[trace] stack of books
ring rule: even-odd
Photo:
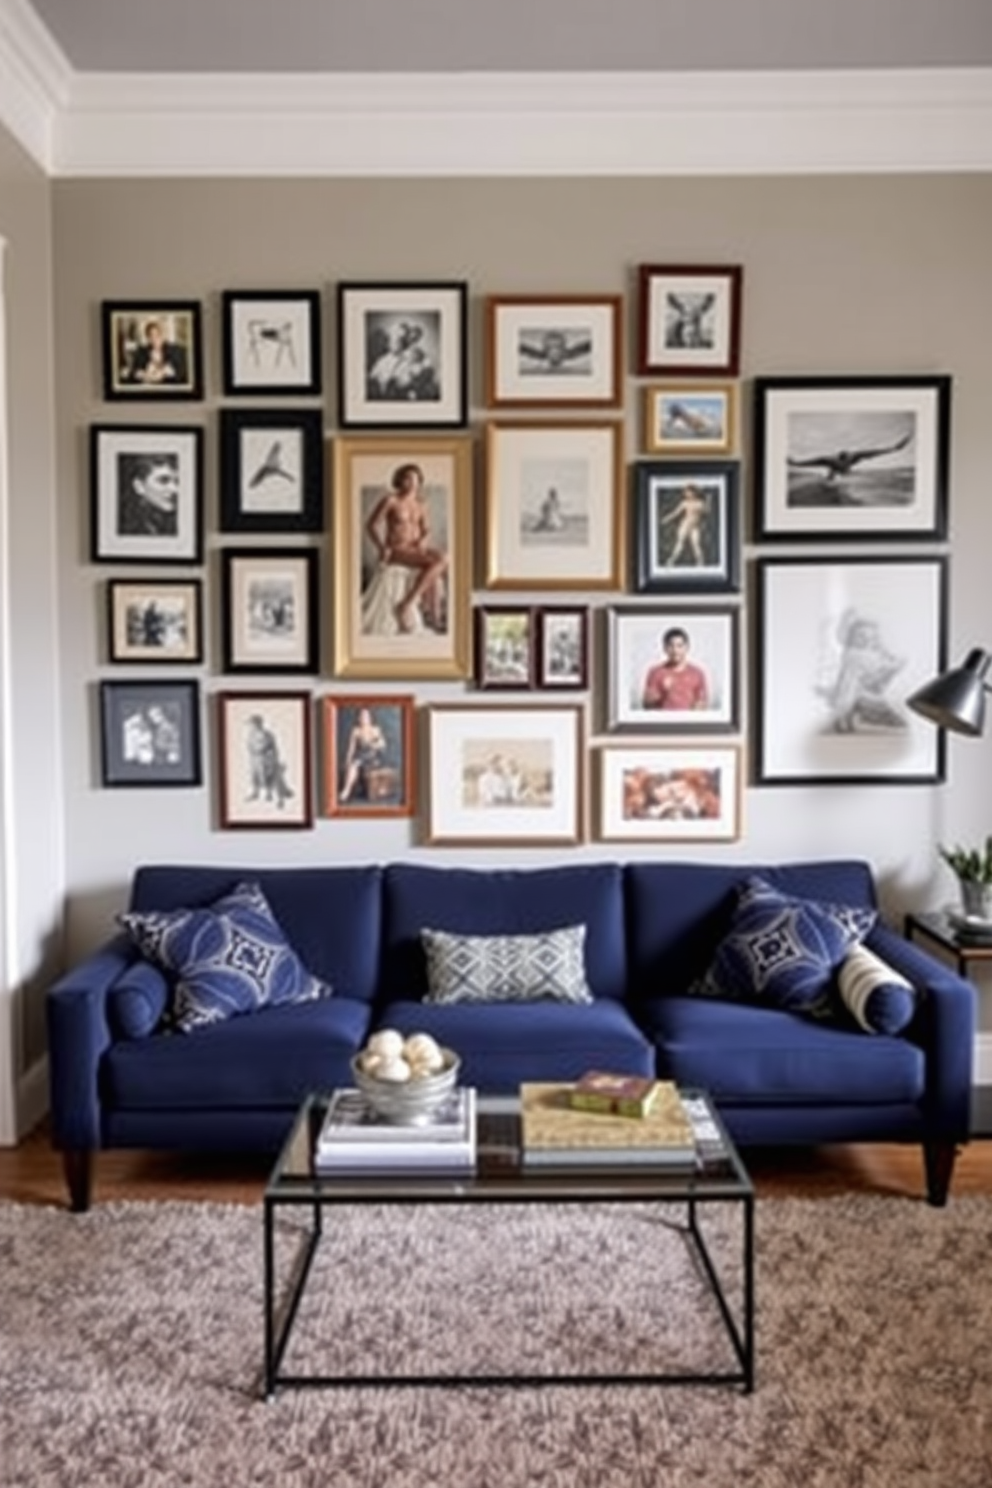
[[[473,1172],[476,1160],[475,1090],[470,1087],[455,1087],[447,1101],[433,1112],[428,1123],[406,1126],[384,1122],[357,1089],[340,1089],[332,1093],[313,1154],[314,1171],[321,1175],[440,1173]]]
[[[571,1091],[570,1102],[576,1109],[623,1115],[633,1118],[641,1118],[650,1111],[662,1090],[662,1083],[652,1078],[590,1070],[579,1078]]]
[[[592,1112],[576,1108],[572,1101],[574,1085],[563,1083],[526,1083],[521,1086],[521,1111],[524,1166],[628,1165],[694,1168],[697,1164],[697,1147],[692,1126],[674,1082],[659,1081],[646,1114],[635,1120],[615,1112]]]

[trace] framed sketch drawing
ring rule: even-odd
[[[200,564],[202,546],[202,432],[201,428],[93,425],[90,430],[91,559],[96,562],[175,564]]]
[[[282,395],[319,394],[322,388],[320,294],[316,291],[288,291],[247,290],[222,292],[222,330],[223,385],[225,395]]]
[[[552,690],[585,690],[589,684],[589,643],[588,639],[589,611],[588,606],[541,606],[537,611],[535,682],[537,688]]]
[[[620,406],[622,394],[622,296],[540,296],[490,296],[486,302],[486,400],[490,407],[519,408],[564,405],[587,408]]]
[[[342,283],[338,284],[339,422],[343,428],[383,429],[401,427],[462,428],[467,422],[467,283],[424,283]]]
[[[755,530],[758,541],[944,539],[947,533],[948,474],[951,378],[943,376],[761,378],[755,382]]]
[[[310,694],[290,692],[221,692],[216,696],[219,761],[219,822],[224,829],[307,829],[313,825],[311,765]]]
[[[202,399],[201,307],[196,301],[102,301],[101,312],[104,394],[105,400],[190,401]]]
[[[737,591],[740,580],[740,519],[739,464],[734,461],[640,461],[633,468],[634,498],[634,588],[639,593],[709,593]]]
[[[623,583],[622,428],[615,422],[572,422],[564,424],[533,421],[525,423],[493,422],[486,427],[487,514],[486,551],[486,586],[493,588],[536,589],[618,589]]]
[[[464,678],[471,673],[472,445],[470,437],[415,437],[359,436],[334,440],[334,533],[335,670],[339,675],[372,678]]]
[[[679,456],[709,456],[733,453],[736,446],[738,425],[738,387],[734,381],[703,385],[673,382],[645,387],[643,395],[644,446],[651,453]]]
[[[711,746],[681,745],[677,746],[604,747],[599,750],[598,799],[598,838],[603,841],[648,842],[705,842],[737,840],[741,833],[741,751],[738,745]]]
[[[100,706],[102,785],[109,787],[194,787],[201,783],[200,723],[199,684],[195,681],[168,682],[138,680],[123,682],[100,682]]]
[[[738,371],[741,313],[742,270],[741,266],[683,266],[641,265],[639,270],[638,373],[689,376],[734,376]]]
[[[467,707],[440,704],[427,707],[428,757],[428,843],[436,845],[573,845],[582,839],[584,793],[581,712],[577,706],[517,707],[495,705]]]
[[[319,669],[318,553],[315,549],[221,549],[223,670],[229,672],[284,673],[313,673]]]
[[[728,732],[738,727],[739,669],[739,614],[737,608],[616,608],[607,609],[608,643],[607,727],[612,730],[681,733]]]
[[[323,524],[323,420],[319,409],[253,410],[220,410],[220,530],[226,532],[291,533],[321,531]]]
[[[946,558],[766,558],[757,564],[759,652],[756,721],[756,778],[759,782],[789,784],[934,783],[944,779],[944,732],[906,708],[905,699],[946,667]]]
[[[370,817],[403,817],[415,814],[414,721],[414,700],[412,696],[381,695],[331,696],[323,699],[324,811],[329,816]]]
[[[202,659],[202,585],[199,579],[176,581],[108,580],[107,589],[108,626],[108,659],[111,663],[154,664],[199,663]]]

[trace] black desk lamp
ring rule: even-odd
[[[992,690],[985,678],[992,663],[992,653],[975,647],[967,655],[963,664],[940,675],[923,686],[907,699],[907,706],[940,727],[971,736],[978,736],[983,732],[985,713],[985,693]]]

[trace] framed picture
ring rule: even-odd
[[[642,375],[655,373],[684,376],[720,375],[733,376],[738,372],[741,313],[742,270],[740,266],[681,266],[641,265],[639,271],[639,341],[638,370]]]
[[[477,606],[474,612],[475,632],[475,679],[479,689],[527,689],[534,686],[535,670],[536,615],[532,606]]]
[[[490,407],[516,408],[567,405],[586,408],[619,406],[622,398],[622,296],[569,296],[547,297],[528,295],[489,297],[486,302],[486,400]]]
[[[104,301],[101,306],[104,394],[106,401],[123,399],[189,401],[203,398],[202,366],[201,307],[196,301]]]
[[[587,689],[588,685],[588,633],[589,611],[587,606],[545,606],[537,609],[535,685],[539,688],[553,690]]]
[[[323,419],[319,409],[256,410],[250,411],[224,409],[220,413],[220,531],[231,532],[290,533],[322,531],[324,499],[323,462]]]
[[[174,564],[200,564],[202,549],[202,430],[194,427],[163,426],[159,427],[93,425],[90,432],[91,558],[98,562]]]
[[[339,675],[372,678],[465,678],[471,672],[472,446],[470,437],[358,437],[335,440],[334,460],[335,670]]]
[[[318,552],[314,549],[273,549],[221,549],[223,670],[227,672],[286,673],[311,673],[319,670]]]
[[[762,378],[755,381],[755,530],[758,541],[945,539],[947,522],[951,380],[950,376],[898,376],[894,377],[812,377]]]
[[[189,680],[172,682],[137,680],[122,682],[100,682],[100,707],[102,784],[107,787],[177,787],[198,786],[201,782],[200,711],[198,682]]]
[[[674,382],[647,386],[643,393],[644,446],[649,452],[677,456],[709,456],[733,453],[736,447],[738,426],[738,388],[736,382],[724,382],[701,385]]]
[[[281,395],[320,394],[322,385],[320,298],[319,291],[244,291],[224,291],[222,295],[222,337],[224,395]]]
[[[124,579],[107,581],[108,625],[108,658],[111,663],[165,664],[172,663],[200,663],[203,656],[202,629],[202,585],[199,579],[176,581]]]
[[[369,817],[412,817],[415,810],[414,700],[412,696],[365,695],[326,697],[323,706],[324,812],[330,816]]]
[[[486,585],[492,588],[539,589],[571,588],[614,589],[623,587],[622,428],[615,422],[574,422],[563,424],[532,421],[527,423],[490,423],[486,429],[487,506]]]
[[[301,692],[221,692],[216,697],[219,758],[219,818],[222,829],[307,829],[313,825],[311,765],[310,694]]]
[[[575,845],[583,835],[583,763],[581,711],[577,706],[519,707],[496,705],[467,707],[440,704],[427,706],[428,758],[428,843],[435,845]]]
[[[758,656],[756,724],[756,777],[759,782],[788,784],[935,783],[945,779],[944,732],[906,708],[905,699],[946,667],[946,558],[768,558],[758,562]]]
[[[634,589],[642,593],[709,593],[737,591],[740,581],[740,501],[738,461],[639,461],[633,467],[634,507]]]
[[[608,642],[607,725],[610,730],[641,730],[659,733],[707,733],[732,731],[738,727],[739,685],[739,611],[735,608],[615,608],[607,610]]]
[[[741,835],[741,751],[738,745],[675,745],[631,747],[606,746],[599,750],[598,802],[598,836],[601,841],[650,842],[694,842],[735,841]]]
[[[343,428],[385,429],[399,427],[463,428],[467,420],[467,286],[466,282],[428,283],[342,283],[338,284],[339,422]]]

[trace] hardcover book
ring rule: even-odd
[[[614,1113],[594,1113],[576,1109],[571,1103],[572,1084],[527,1082],[520,1086],[523,1153],[524,1164],[576,1165],[600,1162],[621,1166],[625,1164],[694,1167],[698,1158],[693,1132],[675,1083],[662,1081],[651,1108],[641,1120],[634,1121]]]
[[[611,1112],[628,1117],[640,1118],[646,1115],[655,1102],[660,1090],[660,1083],[652,1078],[590,1070],[582,1076],[571,1090],[570,1103],[575,1109],[607,1113]]]
[[[428,1123],[411,1127],[386,1123],[372,1111],[359,1091],[351,1089],[338,1090],[332,1095],[314,1150],[314,1170],[321,1174],[361,1173],[458,1172],[474,1170],[476,1158],[475,1090],[470,1087],[458,1087]]]

